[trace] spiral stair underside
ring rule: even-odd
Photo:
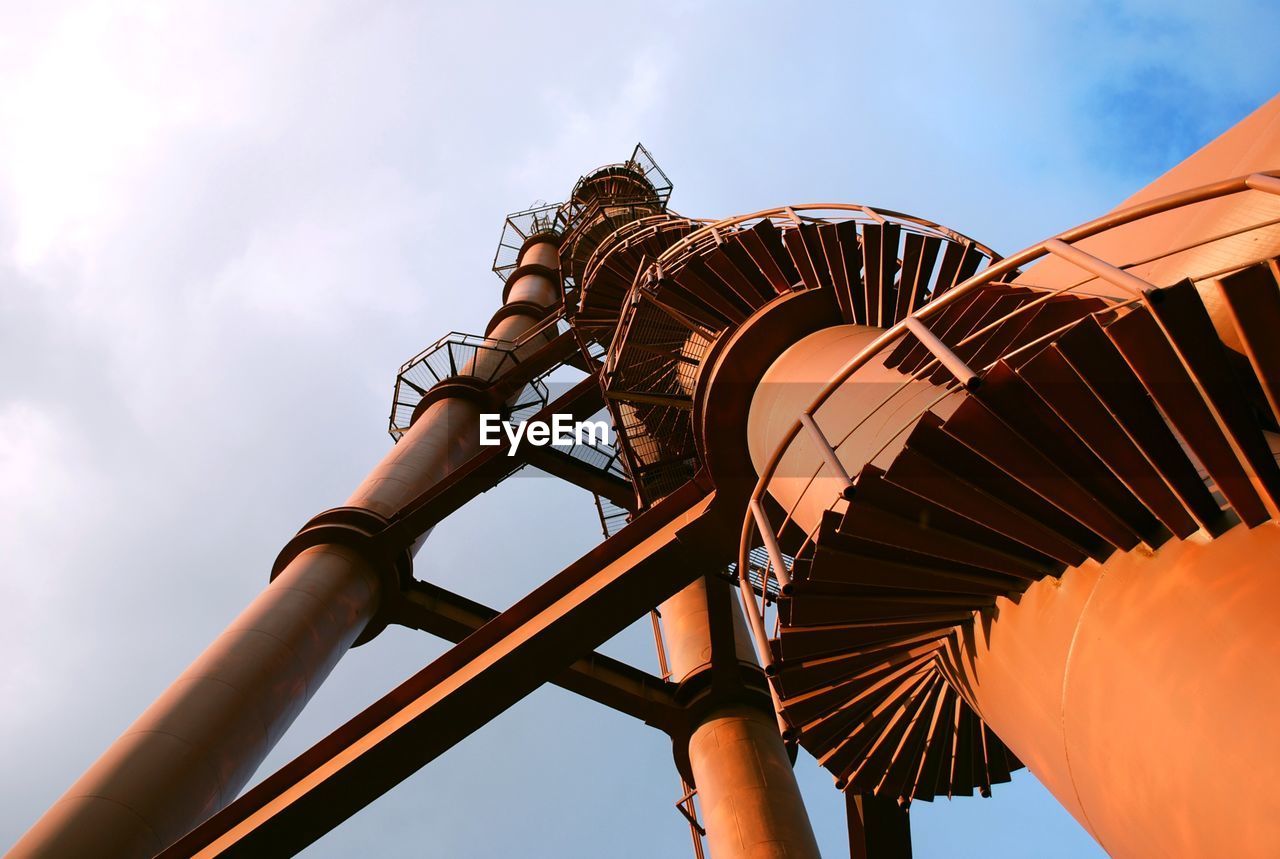
[[[638,272],[644,270],[649,262],[655,260],[671,246],[697,229],[699,223],[672,213],[663,213],[640,218],[617,229],[598,246],[586,264],[582,279],[583,286],[577,297],[577,306],[573,313],[575,326],[600,331],[602,341],[608,345],[623,311],[623,304]]]
[[[921,413],[892,457],[860,469],[848,501],[835,504],[804,543],[791,542],[792,580],[779,600],[777,636],[769,643],[780,712],[793,737],[833,773],[840,788],[910,800],[988,792],[1022,765],[970,706],[947,666],[975,618],[1047,576],[1124,551],[1268,520],[1280,487],[1280,473],[1261,429],[1275,429],[1277,360],[1258,320],[1280,321],[1273,263],[1252,266],[1222,279],[1249,357],[1225,349],[1192,281],[1152,291],[1145,300],[1047,290],[1022,282],[1016,268],[948,302],[929,317],[928,330],[962,362],[981,369],[978,386],[969,392],[921,339],[907,334],[883,355],[883,366],[953,395],[947,408]],[[844,323],[889,329],[1000,259],[981,245],[945,230],[868,211],[823,218],[787,209],[699,228],[656,218],[593,258],[583,293],[585,303],[594,287],[619,317],[601,375],[642,502],[649,504],[685,480],[699,465],[692,419],[696,380],[715,342],[778,297],[807,290],[828,293]],[[613,253],[638,275],[628,287],[608,273]]]
[[[801,291],[825,291],[843,322],[887,328],[974,275],[999,257],[981,244],[932,224],[856,207],[815,216],[789,209],[705,228],[668,214],[634,221],[604,241],[585,269],[576,323],[616,324],[602,374],[621,443],[643,501],[651,503],[687,479],[698,466],[691,412],[698,375],[717,337],[736,328],[777,297]],[[834,742],[852,717],[866,724],[838,746],[837,757],[861,755],[856,743],[879,727],[918,754],[918,761],[896,749],[878,747],[863,760],[858,783],[883,769],[877,788],[892,789],[909,782],[913,796],[984,792],[1022,765],[932,666],[942,637],[963,619],[959,602],[922,621],[917,618],[883,648],[869,649],[860,673],[873,687],[891,692],[865,713],[848,709],[801,734],[804,743],[824,732]],[[1062,304],[1080,304],[1072,299],[1047,306],[1029,333],[1062,318]],[[823,669],[811,667],[807,675],[777,678],[799,692]],[[906,717],[889,705],[911,699],[922,703]],[[1030,293],[1004,287],[1009,296],[999,307]],[[876,630],[870,645],[888,637]],[[894,756],[891,765],[880,767],[886,754]]]
[[[1168,540],[1266,523],[1280,503],[1280,469],[1263,430],[1277,430],[1280,359],[1273,335],[1280,323],[1280,268],[1274,260],[1245,267],[1219,281],[1244,355],[1224,346],[1195,284],[1189,280],[1147,292],[1145,299],[1106,306],[1096,298],[1046,295],[1012,286],[991,286],[962,297],[929,320],[932,332],[963,359],[985,369],[979,386],[946,416],[924,412],[891,462],[865,466],[857,475],[846,509],[828,511],[807,550],[799,554],[779,606],[779,631],[771,645],[782,715],[803,745],[848,789],[895,796],[904,801],[987,788],[1018,766],[1014,758],[967,707],[946,674],[947,655],[970,624],[992,609],[998,596],[1015,597],[1036,580],[1143,546],[1152,552]],[[904,374],[959,388],[917,338],[907,334],[884,360]],[[1042,299],[1027,312],[1008,316],[1010,308]]]

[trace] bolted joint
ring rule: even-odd
[[[273,564],[270,579],[274,580],[297,556],[307,549],[323,545],[339,545],[354,551],[378,574],[379,592],[374,616],[352,645],[358,646],[375,638],[391,621],[397,598],[413,579],[412,556],[408,546],[389,545],[383,536],[389,520],[375,512],[360,507],[339,507],[324,511],[310,519],[303,527],[283,548]]]
[[[729,684],[714,681],[710,666],[694,672],[678,685],[673,696],[675,703],[681,708],[682,718],[671,725],[667,732],[672,740],[673,758],[678,771],[688,784],[694,785],[695,781],[689,759],[689,744],[695,731],[718,712],[731,706],[747,706],[757,709],[773,718],[775,711],[763,672],[757,667],[740,664],[738,674],[740,682]],[[795,751],[790,751],[791,762],[795,762]]]
[[[727,671],[718,671],[710,665],[694,671],[678,684],[673,695],[676,704],[686,709],[692,723],[698,724],[712,711],[731,705],[744,705],[756,707],[771,714],[775,711],[764,672],[759,666],[738,662],[730,677]]]
[[[745,706],[759,711],[773,720],[777,717],[769,692],[752,684],[742,686],[736,694],[710,693],[710,686],[703,683],[701,696],[683,703],[682,718],[672,723],[666,731],[672,742],[673,761],[679,774],[690,786],[697,787],[689,755],[689,747],[695,731],[718,714],[732,707]],[[793,767],[798,759],[798,746],[794,739],[783,733],[782,740],[789,761]],[[681,703],[677,690],[677,704]]]

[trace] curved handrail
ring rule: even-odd
[[[1280,169],[1252,173],[1169,194],[1107,214],[1043,240],[993,264],[884,331],[846,363],[831,378],[800,414],[811,417],[851,376],[885,348],[907,334],[911,321],[918,325],[964,295],[1045,256],[1053,255],[1127,290],[1137,289],[1143,298],[1152,285],[1076,248],[1072,244],[1112,229],[1179,208],[1251,190],[1280,195]],[[777,468],[804,426],[803,418],[798,416],[771,453],[750,496],[741,534],[738,566],[744,604],[766,674],[775,670],[761,611],[745,577],[753,530],[759,528],[763,540],[771,550],[776,547],[776,534],[769,528],[762,500]],[[788,571],[773,570],[781,582],[788,576]],[[757,213],[736,218],[737,222],[763,216]],[[766,569],[764,581],[767,587],[770,570]]]
[[[775,207],[733,216],[708,223],[671,246],[656,259],[657,264],[664,267],[671,265],[683,252],[699,242],[715,238],[717,232],[748,221],[777,218],[799,223],[803,220],[798,213],[812,211],[842,211],[858,213],[869,221],[883,223],[886,219],[923,228],[949,240],[970,244],[993,260],[1000,259],[999,254],[982,243],[949,228],[926,219],[892,210],[859,204],[839,203],[806,203],[795,205]]]
[[[749,229],[746,225],[776,219],[784,232],[806,224],[890,224],[910,235],[945,241],[974,253],[985,263],[1000,259],[999,254],[984,244],[927,219],[887,209],[877,209],[861,204],[828,202],[776,207],[714,220],[679,219],[688,231],[655,258],[641,265],[629,289],[622,298],[618,321],[605,363],[606,373],[616,367],[618,355],[628,342],[627,334],[635,317],[638,295],[651,292],[662,280],[662,275],[676,273],[691,259],[712,251],[727,239]],[[631,247],[633,243],[677,223],[678,214],[669,212],[636,219],[619,227],[600,242],[586,264],[579,307],[585,309],[592,279],[614,252]],[[666,313],[693,330],[700,326],[670,306],[662,306]],[[713,336],[715,332],[706,332],[703,336]]]
[[[710,225],[711,221],[703,218],[694,218],[681,215],[673,210],[662,212],[644,216],[624,224],[602,239],[589,257],[583,269],[582,284],[577,285],[584,293],[594,277],[597,270],[608,256],[617,251],[629,247],[629,243],[650,230],[657,231],[666,226],[674,226],[681,223]]]

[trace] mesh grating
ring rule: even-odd
[[[715,335],[667,308],[642,289],[635,289],[623,336],[616,338],[606,361],[604,379],[622,441],[630,456],[633,473],[644,500],[650,503],[678,487],[696,471],[697,462],[692,421],[692,406],[698,371]]]
[[[436,342],[404,364],[397,375],[389,424],[389,434],[398,442],[411,424],[415,409],[433,386],[448,378],[469,377],[488,383],[493,381],[518,363],[517,347],[514,343],[454,332]],[[545,406],[548,400],[548,390],[542,378],[532,380],[504,409],[504,419],[517,421],[524,420]]]
[[[538,203],[532,208],[506,216],[494,259],[492,269],[504,283],[511,272],[516,268],[520,249],[530,237],[541,234],[554,235],[562,234],[565,228],[563,204],[546,204]]]
[[[606,538],[611,537],[619,531],[630,521],[631,512],[598,495],[594,498],[603,533]]]
[[[747,580],[758,596],[764,596],[770,600],[776,600],[780,593],[779,585],[775,575],[769,573],[767,590],[765,586],[766,574],[769,570],[769,559],[767,550],[762,546],[751,549],[748,558]],[[739,581],[737,561],[727,566],[724,576],[736,585]],[[783,552],[783,560],[790,569],[794,564],[795,558]]]

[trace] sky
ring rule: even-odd
[[[277,550],[315,512],[339,504],[391,444],[385,429],[396,368],[447,331],[479,332],[500,301],[500,281],[488,270],[505,213],[564,197],[583,171],[625,158],[641,139],[674,181],[673,209],[703,218],[807,202],[857,202],[917,213],[1009,253],[1107,210],[1280,90],[1280,11],[1268,2],[1012,3],[604,3],[192,2],[0,2],[0,653],[0,849],[11,844],[264,585]],[[691,856],[667,739],[627,718],[550,686],[540,690],[310,848],[304,856]],[[440,524],[417,559],[416,575],[501,609],[590,548],[600,537],[591,496],[552,479],[518,476]],[[915,804],[911,813],[917,857],[1090,857],[1102,852],[1025,770],[990,798]],[[347,655],[258,773],[274,770],[445,650],[442,641],[394,628]],[[846,853],[843,803],[824,770],[802,755],[796,769],[825,855]],[[651,638],[634,626],[605,650],[654,671]]]

